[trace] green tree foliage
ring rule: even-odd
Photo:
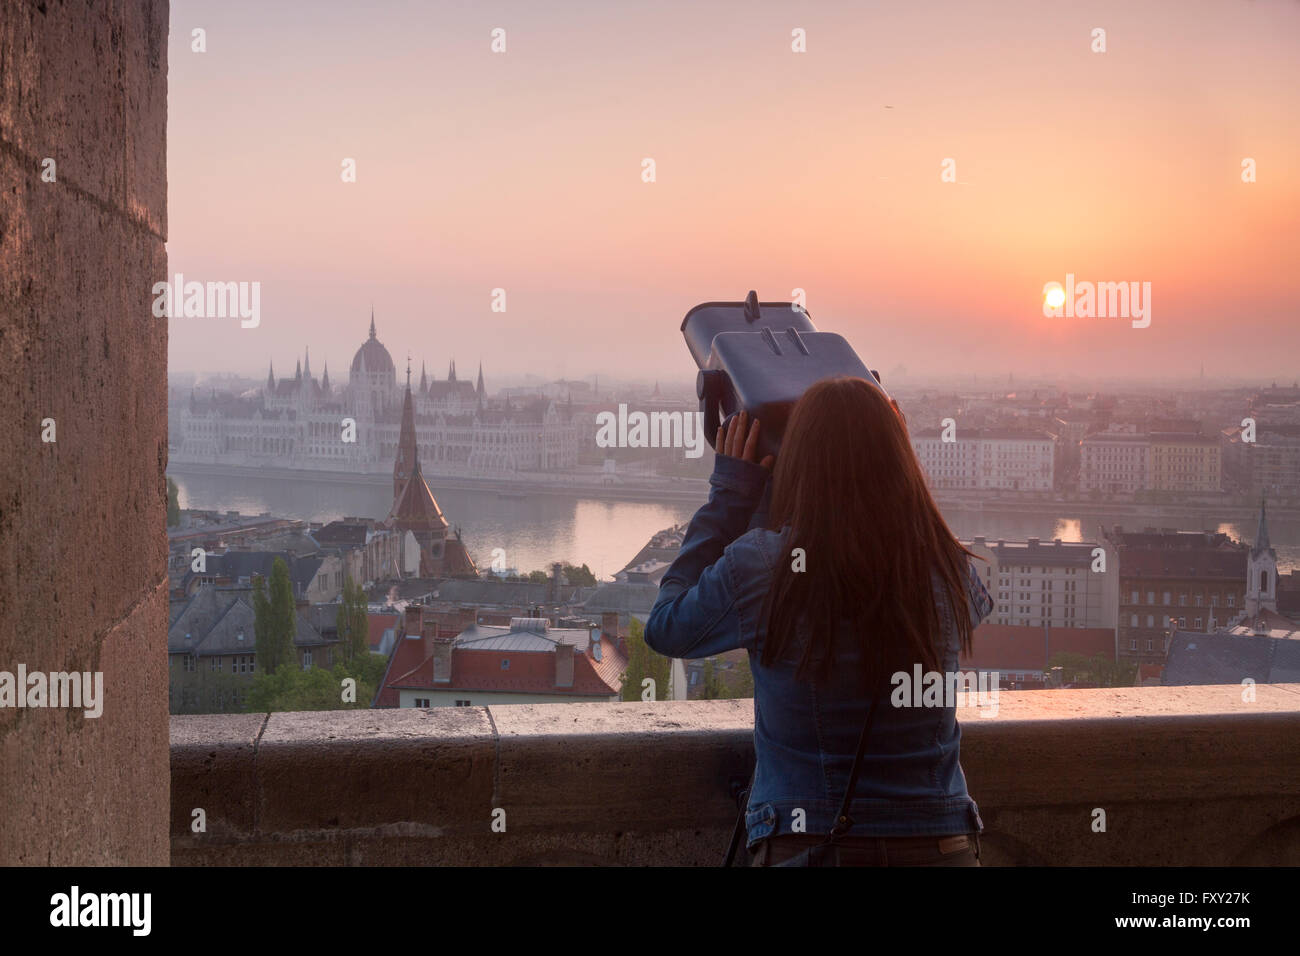
[[[274,674],[283,667],[294,670],[296,661],[293,639],[297,629],[297,614],[288,567],[283,558],[276,557],[273,562],[268,596],[260,576],[255,580],[253,597],[255,617],[255,646],[257,669],[259,673]]]
[[[363,588],[348,576],[345,581],[342,597],[336,616],[336,624],[339,640],[339,648],[344,660],[350,662],[369,653],[367,598]]]
[[[1062,683],[1098,687],[1126,687],[1135,686],[1137,678],[1137,664],[1132,662],[1115,662],[1102,653],[1091,658],[1075,653],[1060,652],[1051,656],[1049,667],[1062,667]]]
[[[722,699],[726,694],[726,689],[718,674],[714,659],[710,658],[705,661],[702,670],[702,686],[699,698],[709,700]]]
[[[168,475],[167,479],[167,527],[177,527],[180,523],[179,494],[178,487],[172,478]]]
[[[648,647],[644,639],[643,625],[636,618],[632,618],[626,640],[628,651],[628,665],[622,676],[621,699],[625,701],[640,701],[642,697],[642,680],[648,677],[655,682],[655,700],[669,700],[669,685],[671,670],[671,659],[659,654]]]
[[[527,580],[531,583],[540,583],[544,584],[549,582],[550,576],[546,571],[536,570],[528,573]]]
[[[381,655],[367,653],[350,662],[340,662],[330,669],[315,667],[307,670],[291,667],[284,667],[271,674],[259,671],[252,681],[246,700],[246,711],[257,713],[284,711],[307,711],[369,708],[385,672],[388,660]],[[355,701],[344,701],[344,681],[350,678],[355,681]]]
[[[586,563],[578,567],[568,564],[563,565],[563,574],[571,585],[594,587],[597,583],[595,576]]]

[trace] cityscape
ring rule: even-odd
[[[1235,933],[1284,921],[1285,875],[1300,863],[1300,4],[1291,0],[806,4],[778,0],[412,1],[0,0],[0,405],[11,434],[0,464],[0,863],[24,870],[4,911],[17,932],[193,939],[196,906],[231,880],[296,909],[294,945],[422,945],[414,926],[377,928],[359,901],[408,898],[415,868],[491,871],[495,893],[456,895],[470,919],[539,868],[593,869],[605,890],[624,870],[802,866],[1009,868],[1007,878],[963,882],[963,900],[1023,936],[1027,920],[1001,916],[1010,897],[1074,939],[1151,927]],[[932,931],[931,887],[884,879],[874,888],[876,927],[919,936]],[[837,899],[809,881],[790,904],[820,914]],[[554,911],[536,892],[511,896],[513,912]]]

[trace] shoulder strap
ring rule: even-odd
[[[877,693],[872,696],[866,719],[861,732],[847,788],[834,824],[826,842],[830,843],[850,830],[854,821],[847,815],[857,783],[866,746],[874,719],[877,705],[881,695]]]
[[[847,789],[832,829],[825,842],[830,843],[850,830],[854,821],[847,815],[856,786],[880,695],[876,694],[872,696],[866,719],[860,735]],[[748,786],[739,796],[740,810],[723,867],[731,867],[740,846],[745,829],[744,825],[749,793],[752,789],[757,769],[756,764]]]

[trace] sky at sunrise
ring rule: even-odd
[[[304,349],[340,383],[375,311],[379,336],[401,368],[408,352],[441,378],[453,356],[463,376],[482,360],[488,375],[600,376],[691,380],[695,373],[677,327],[694,303],[759,295],[782,301],[801,288],[816,326],[846,335],[869,366],[921,374],[1090,374],[1142,378],[1190,375],[1294,378],[1300,371],[1300,2],[713,3],[267,2],[172,0],[170,25],[168,121],[168,278],[260,282],[260,324],[245,329],[237,319],[173,317],[168,323],[173,370],[290,374]],[[1081,281],[1151,283],[1150,326],[1136,329],[1126,317],[1043,316],[1044,283]],[[506,52],[492,52],[494,27],[504,29]],[[206,52],[192,51],[194,28],[205,30]],[[493,289],[505,289],[506,311],[493,311]],[[353,158],[357,181],[344,183],[341,168]],[[1243,160],[1253,160],[1254,182],[1243,181]]]

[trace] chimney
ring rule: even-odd
[[[451,678],[453,639],[442,637],[433,641],[433,683],[438,684],[450,684]]]
[[[476,626],[478,622],[478,609],[476,605],[469,607],[463,607],[459,609],[458,633],[462,632]]]
[[[601,613],[601,625],[600,629],[603,634],[615,639],[620,636],[619,627],[619,613],[616,611],[605,611]]]
[[[438,632],[439,628],[436,620],[431,619],[423,621],[421,634],[424,656],[428,657],[433,655],[436,642],[438,638]]]
[[[423,611],[422,606],[418,603],[410,603],[405,610],[404,627],[404,632],[406,636],[410,637],[421,634],[423,629]]]
[[[574,676],[574,646],[569,644],[559,643],[555,647],[556,663],[556,672],[555,683],[557,687],[572,687]]]

